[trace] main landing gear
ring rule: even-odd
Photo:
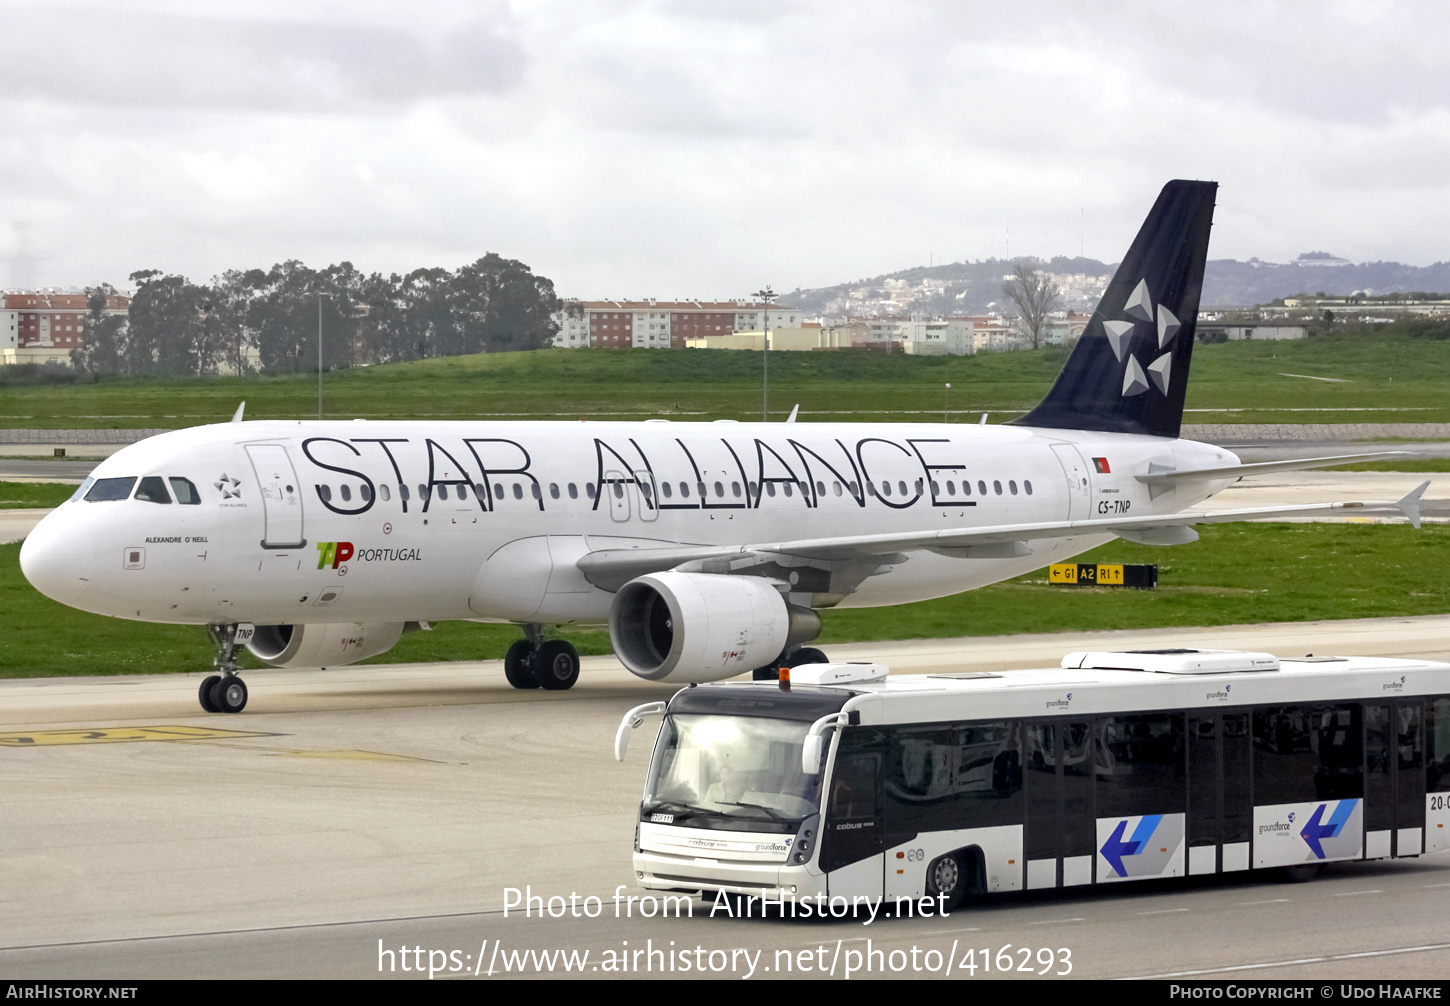
[[[812,647],[800,647],[789,653],[783,653],[773,664],[755,669],[752,673],[753,680],[762,681],[779,680],[779,672],[781,668],[793,668],[808,664],[829,662],[827,656],[819,649]]]
[[[565,640],[545,640],[543,626],[535,623],[524,624],[526,638],[513,644],[505,656],[505,676],[513,687],[520,689],[542,688],[548,690],[567,690],[575,684],[579,676],[580,662],[577,650]]]
[[[201,707],[209,713],[240,713],[246,706],[248,695],[246,686],[239,676],[236,658],[238,624],[209,625],[208,630],[218,650],[213,667],[222,673],[208,676],[200,685],[198,696]]]

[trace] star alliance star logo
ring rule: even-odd
[[[240,481],[223,473],[218,481],[214,483],[215,488],[221,491],[223,499],[240,498]]]
[[[1155,313],[1145,279],[1140,281],[1124,305],[1123,313],[1133,320],[1104,321],[1104,330],[1116,359],[1121,362],[1127,359],[1121,393],[1124,398],[1145,393],[1150,386],[1149,381],[1163,394],[1167,395],[1170,382],[1172,355],[1171,351],[1165,351],[1145,369],[1129,351],[1138,322],[1154,322]],[[1157,348],[1162,351],[1180,329],[1181,323],[1164,305],[1159,304],[1156,311],[1157,331]]]

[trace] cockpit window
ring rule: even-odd
[[[75,501],[84,499],[88,491],[95,481],[93,477],[87,477],[68,500]]]
[[[135,477],[125,477],[123,478],[106,478],[97,480],[84,497],[87,502],[122,500],[129,498],[132,489],[137,481]]]
[[[163,479],[158,476],[143,477],[134,497],[138,500],[169,505],[172,501],[166,489]]]
[[[189,479],[182,477],[169,477],[169,483],[178,503],[189,505],[199,505],[201,501],[196,487]]]

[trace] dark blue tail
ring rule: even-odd
[[[1164,187],[1052,389],[1037,407],[1012,423],[1025,426],[1143,434],[1175,438],[1179,435],[1213,214],[1217,183],[1175,180]]]

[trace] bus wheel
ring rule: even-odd
[[[1284,882],[1295,883],[1307,882],[1316,878],[1322,872],[1323,866],[1317,863],[1306,863],[1292,866],[1283,867],[1280,873],[1280,877]]]
[[[926,886],[928,895],[933,898],[943,896],[944,911],[949,912],[959,905],[965,892],[966,878],[960,857],[955,852],[936,858],[927,869]]]

